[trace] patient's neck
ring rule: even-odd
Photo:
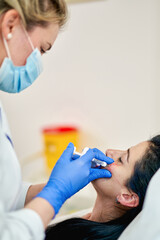
[[[103,197],[105,196],[97,195],[97,198],[92,212],[88,218],[88,220],[99,222],[107,222],[117,218],[123,215],[124,213],[125,212],[116,207],[116,203],[112,200],[114,199]]]

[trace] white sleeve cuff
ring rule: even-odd
[[[25,201],[27,193],[29,188],[32,184],[30,183],[23,182],[22,185],[21,191],[19,196],[18,201],[15,208],[16,210],[24,208]]]
[[[30,209],[24,209],[13,212],[8,213],[8,220],[6,223],[9,225],[10,231],[15,233],[15,238],[11,238],[14,239],[22,239],[26,240],[30,239],[37,240],[43,240],[45,237],[44,226],[42,221],[39,215],[34,211]],[[18,238],[16,237],[17,235],[18,237]]]

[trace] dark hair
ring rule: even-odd
[[[46,240],[56,239],[61,240],[59,239],[64,239],[64,236],[69,239],[84,240],[92,240],[90,239],[98,240],[102,239],[109,240],[113,240],[118,239],[121,234],[124,230],[129,224],[137,215],[141,211],[145,196],[148,185],[152,177],[155,173],[160,167],[160,135],[157,136],[148,141],[149,145],[142,159],[139,160],[135,165],[134,169],[134,173],[128,181],[127,179],[126,186],[134,192],[139,196],[139,205],[136,207],[129,210],[122,216],[118,218],[108,222],[104,223],[100,223],[79,218],[75,218],[64,221],[54,226],[50,226],[46,231]]]

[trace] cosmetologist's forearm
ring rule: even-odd
[[[31,185],[28,190],[25,201],[25,205],[29,203],[39,192],[43,189],[46,184],[47,183],[45,183],[41,184]]]
[[[36,212],[40,217],[43,223],[44,227],[44,229],[46,229],[49,223],[55,215],[55,213],[54,209],[49,203],[49,202],[42,198],[37,197],[37,198],[34,199],[28,203],[25,207],[26,208],[30,209]]]

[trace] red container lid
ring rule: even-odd
[[[52,126],[50,127],[45,128],[41,131],[44,133],[52,134],[63,133],[67,132],[78,131],[78,128],[69,126],[62,126],[54,127],[56,126]]]

